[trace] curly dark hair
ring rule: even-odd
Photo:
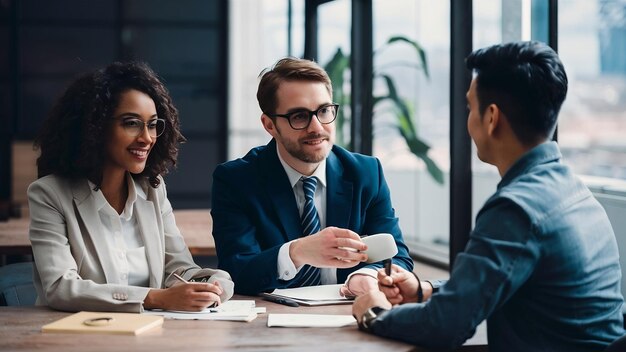
[[[185,141],[180,131],[178,111],[174,106],[168,91],[155,73],[147,64],[139,62],[116,62],[104,68],[82,76],[73,82],[55,104],[44,123],[34,144],[36,149],[40,149],[41,153],[37,161],[38,178],[51,174],[55,174],[69,178],[87,178],[99,188],[102,182],[103,163],[109,127],[113,120],[113,114],[119,103],[121,94],[131,89],[137,90],[150,96],[155,104],[158,117],[165,120],[166,126],[163,134],[159,136],[148,157],[144,171],[132,177],[146,177],[152,187],[156,188],[160,183],[158,176],[166,174],[170,167],[175,167],[177,159],[179,144]]]

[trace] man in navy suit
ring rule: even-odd
[[[229,272],[235,283],[235,292],[242,294],[254,294],[279,288],[326,284],[346,283],[341,289],[343,294],[356,296],[377,289],[376,269],[381,267],[380,263],[366,265],[367,255],[361,251],[368,249],[359,236],[381,233],[391,233],[399,249],[393,263],[412,271],[413,264],[403,241],[397,218],[391,205],[390,194],[379,161],[375,158],[353,153],[335,145],[335,121],[338,105],[332,103],[332,84],[326,72],[314,62],[295,58],[285,58],[277,62],[274,67],[263,72],[257,95],[262,114],[261,119],[264,128],[273,138],[267,145],[254,148],[245,157],[219,165],[213,174],[213,195],[212,206],[213,230],[220,268]]]

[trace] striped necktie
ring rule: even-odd
[[[301,221],[303,232],[303,237],[319,232],[321,227],[317,209],[315,208],[314,197],[317,184],[317,177],[301,177],[305,200],[301,217]],[[313,286],[321,284],[320,269],[309,265],[305,264],[301,269],[296,277],[291,281],[290,287]]]

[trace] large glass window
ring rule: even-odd
[[[449,2],[433,0],[406,0],[393,2],[378,0],[373,2],[374,26],[374,88],[373,147],[374,153],[381,161],[391,190],[393,203],[399,217],[405,239],[414,254],[444,261],[448,259],[449,227],[449,131],[450,13]]]
[[[268,143],[271,137],[263,128],[260,121],[261,112],[256,97],[260,72],[282,58],[289,55],[302,57],[304,50],[304,0],[261,0],[257,1],[231,0],[230,5],[231,16],[229,54],[230,68],[228,83],[229,92],[228,159],[239,158],[246,154],[251,148]]]
[[[559,53],[565,66],[569,81],[569,89],[567,98],[562,108],[558,132],[558,138],[564,158],[564,162],[569,165],[579,174],[611,178],[626,179],[626,2],[616,0],[561,0],[559,4]]]
[[[350,146],[350,125],[351,121],[350,106],[350,72],[349,62],[351,50],[351,40],[350,36],[351,26],[351,0],[336,0],[318,6],[318,62],[326,69],[333,83],[333,101],[341,105],[336,121],[336,143],[344,147]]]
[[[496,1],[490,0],[473,0],[473,50],[496,44],[531,39],[531,1],[507,0]],[[472,222],[487,199],[495,192],[497,184],[501,179],[496,167],[478,160],[475,146],[472,142]],[[536,20],[533,24],[537,25]]]

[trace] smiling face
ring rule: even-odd
[[[282,117],[277,117],[273,120],[263,114],[263,124],[265,128],[276,140],[281,157],[293,168],[304,175],[310,175],[328,155],[334,143],[335,137],[335,123],[323,124],[314,116],[306,129],[298,130],[291,128],[287,119]],[[278,105],[275,114],[286,114],[294,111],[303,110],[315,111],[321,107],[332,103],[330,95],[325,85],[319,82],[301,81],[283,81],[276,93]]]
[[[131,128],[127,128],[140,121],[144,123],[156,120],[157,116],[156,107],[154,101],[146,94],[137,90],[131,89],[121,93],[119,103],[113,114],[113,120],[110,126],[106,149],[106,156],[105,165],[103,169],[103,175],[123,174],[127,172],[138,174],[144,170],[149,153],[156,142],[156,137],[151,137],[148,128],[142,126],[141,132],[135,136],[130,132]]]

